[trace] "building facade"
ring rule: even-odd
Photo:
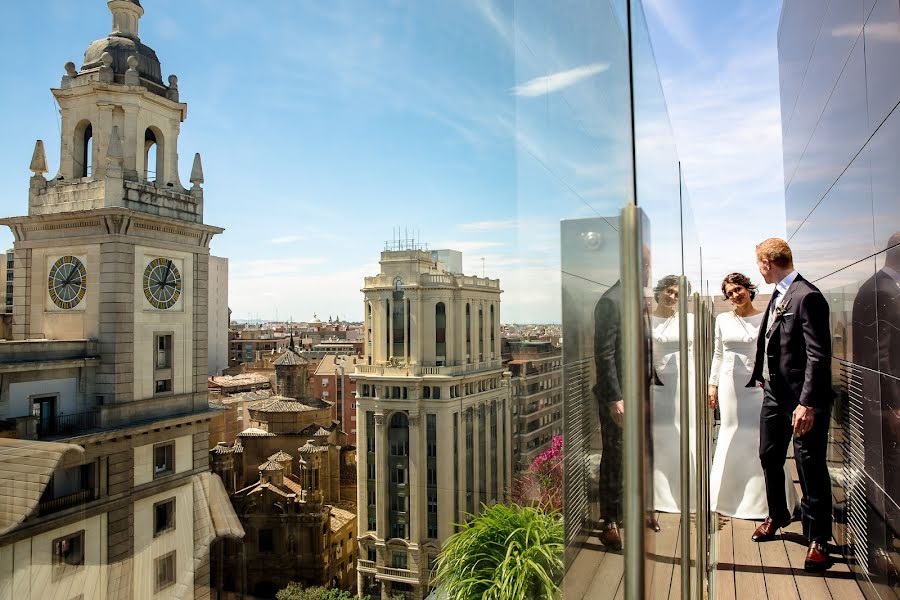
[[[834,489],[837,543],[842,545],[867,597],[894,598],[900,590],[900,554],[900,475],[896,468],[900,438],[900,200],[900,175],[896,163],[900,148],[900,82],[895,67],[900,59],[900,4],[895,0],[828,2],[785,1],[778,37],[784,158],[787,233],[798,271],[820,288],[831,306],[832,366],[836,395],[830,451]]]
[[[356,424],[356,381],[351,377],[355,371],[355,367],[363,361],[361,357],[351,354],[332,354],[328,353],[320,359],[311,380],[311,395],[332,403],[334,411],[332,416],[338,423],[341,429],[347,433],[348,443],[355,446],[357,429]]]
[[[395,246],[381,253],[379,274],[365,279],[363,287],[366,343],[363,364],[356,366],[357,403],[359,560],[358,567],[360,591],[388,598],[397,593],[422,599],[429,594],[431,569],[442,543],[469,514],[479,514],[481,505],[505,500],[512,472],[509,380],[500,361],[500,291],[499,280],[450,274],[439,269],[430,252],[414,246]]]
[[[553,437],[562,434],[562,352],[548,341],[516,341],[510,343],[510,361],[506,364],[511,373],[513,454],[516,472],[527,469],[535,458],[549,448]]]
[[[140,41],[137,29],[144,10],[138,1],[110,0],[113,32],[88,46],[81,69],[67,62],[60,86],[52,91],[60,110],[61,152],[58,174],[47,180],[48,164],[41,140],[36,143],[32,160],[27,215],[0,219],[14,233],[14,276],[11,339],[0,343],[0,421],[4,430],[2,472],[12,481],[0,503],[5,516],[0,527],[0,582],[0,598],[209,598],[210,549],[217,537],[243,535],[220,480],[208,472],[207,337],[207,277],[210,239],[223,230],[203,223],[203,178],[199,155],[195,157],[190,189],[182,187],[177,172],[177,138],[188,107],[179,101],[176,76],[163,81],[156,53]]]
[[[349,590],[356,588],[356,546],[357,528],[355,478],[347,476],[346,464],[353,465],[354,450],[332,417],[333,405],[308,394],[307,377],[308,364],[292,347],[275,360],[275,388],[279,395],[248,402],[244,407],[246,418],[240,421],[247,426],[232,439],[219,442],[210,451],[211,469],[221,477],[247,534],[242,547],[232,545],[224,550],[213,574],[213,580],[226,579],[221,573],[242,574],[224,581],[225,591],[269,599],[293,581],[308,585],[321,585]],[[237,406],[227,404],[259,391],[222,397],[226,415]]]
[[[230,311],[228,305],[228,258],[210,256],[209,261],[208,284],[208,375],[213,376],[221,374],[229,365],[229,339]]]

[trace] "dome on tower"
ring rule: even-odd
[[[99,67],[103,65],[101,58],[107,51],[112,57],[113,61],[110,65],[117,76],[123,76],[129,67],[128,58],[133,55],[138,57],[137,71],[142,78],[163,86],[161,74],[161,64],[154,50],[140,41],[113,33],[105,38],[92,42],[85,51],[83,64],[81,68],[82,72]]]
[[[107,4],[113,18],[113,30],[109,35],[90,44],[85,52],[81,72],[85,72],[105,66],[104,55],[108,53],[111,60],[108,66],[112,69],[115,82],[120,83],[125,82],[125,74],[130,69],[129,60],[133,55],[137,61],[135,68],[141,80],[140,84],[145,86],[152,92],[165,96],[168,88],[163,82],[160,62],[154,50],[141,42],[138,35],[139,21],[145,11],[138,0],[109,0]]]

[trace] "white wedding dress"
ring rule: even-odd
[[[652,420],[653,508],[658,511],[672,513],[681,513],[680,456],[681,431],[680,418],[680,384],[679,320],[677,313],[670,317],[651,316],[653,366],[660,384],[651,386]],[[692,482],[696,474],[694,449],[696,445],[695,429],[694,425],[696,397],[693,360],[689,359],[688,387],[690,400],[689,423],[689,434],[691,438],[691,463],[690,470]],[[688,354],[693,358],[693,314],[687,314]],[[691,493],[690,511],[694,510],[694,499]]]
[[[763,314],[741,317],[732,312],[719,314],[716,318],[714,356],[708,384],[718,386],[718,398],[721,422],[710,475],[711,509],[723,515],[743,519],[762,519],[768,516],[764,475],[759,461],[760,411],[763,400],[763,391],[760,387],[745,388],[753,370],[756,350],[756,341]],[[798,504],[795,486],[785,466],[786,491],[789,510],[793,510]]]

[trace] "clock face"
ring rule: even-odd
[[[77,306],[85,296],[87,279],[86,270],[81,260],[76,257],[70,255],[61,257],[54,262],[50,269],[48,279],[48,290],[51,299],[56,306],[65,310],[71,309]]]
[[[149,263],[145,269],[143,277],[143,288],[145,296],[152,306],[159,309],[168,309],[175,305],[179,298],[182,288],[182,280],[179,270],[172,260],[165,258],[156,258]]]

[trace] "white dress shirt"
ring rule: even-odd
[[[792,284],[798,275],[798,271],[794,270],[776,284],[775,292],[778,296],[772,310],[768,316],[767,324],[767,328],[771,327],[774,321],[776,313],[776,309],[781,306],[789,288]],[[762,374],[765,381],[770,381],[770,376],[768,366],[768,347],[769,337],[766,332],[762,332],[765,337],[765,343]]]

